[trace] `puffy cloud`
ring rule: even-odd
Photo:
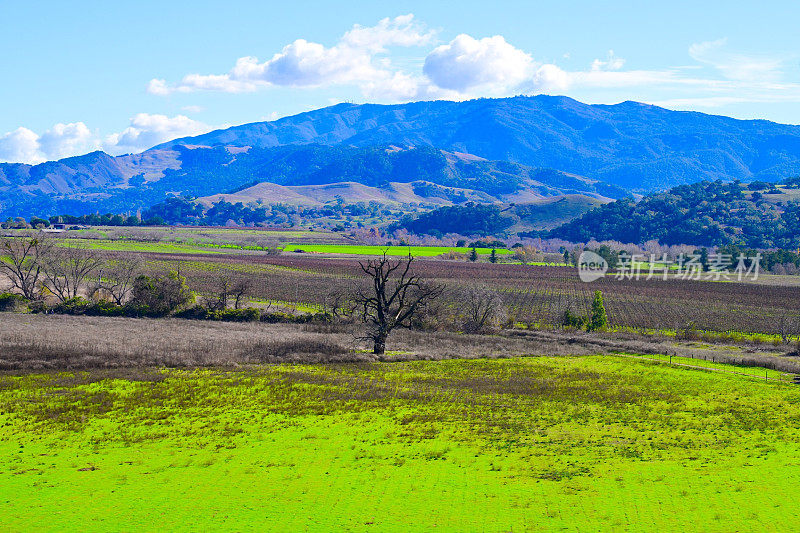
[[[7,133],[0,137],[0,162],[4,162],[37,163],[45,160],[43,156],[39,153],[38,135],[29,129],[20,127],[15,130]]]
[[[250,62],[238,63],[233,72],[240,79],[255,79],[282,86],[317,86],[325,84],[338,84],[362,81],[369,81],[382,77],[383,73],[372,64],[372,56],[361,49],[352,48],[348,46],[338,46],[327,48],[319,44],[300,39],[285,47],[269,61],[261,65]],[[238,76],[240,71],[244,76]]]
[[[66,124],[57,124],[40,136],[38,140],[39,145],[39,149],[47,159],[58,159],[81,153],[85,153],[99,148],[99,144],[91,130],[82,122]]]
[[[465,34],[460,34],[448,44],[437,47],[426,57],[423,71],[438,87],[464,92],[476,88],[480,88],[498,91],[519,85],[530,78],[534,70],[534,63],[531,56],[508,43],[501,35],[477,39]]]
[[[425,74],[436,87],[449,90],[463,97],[467,95],[490,94],[500,95],[515,92],[565,91],[572,83],[571,75],[554,64],[544,64],[536,62],[529,54],[513,46],[500,35],[478,39],[463,33],[447,44],[437,47],[426,58],[423,69]]]
[[[170,117],[164,115],[140,113],[132,118],[129,126],[120,132],[108,135],[103,141],[82,122],[67,124],[57,124],[40,135],[29,129],[22,127],[0,136],[0,162],[10,162],[35,164],[50,160],[79,155],[101,148],[107,152],[116,155],[128,152],[138,152],[172,139],[205,133],[211,130],[210,126],[181,115]]]
[[[152,79],[148,85],[148,93],[159,95],[166,95],[176,92],[190,92],[203,90],[229,92],[247,92],[270,86],[309,87],[338,84],[371,83],[391,78],[393,74],[386,62],[374,62],[375,55],[386,52],[386,47],[395,46],[411,47],[423,45],[432,39],[433,34],[415,21],[413,14],[383,19],[375,26],[369,27],[355,26],[343,36],[336,45],[329,47],[303,39],[298,39],[287,45],[270,59],[264,62],[253,56],[240,57],[227,74],[188,74],[175,86],[169,86],[164,79]]]
[[[104,142],[104,146],[110,153],[138,152],[172,139],[205,133],[211,130],[210,126],[182,115],[171,117],[165,115],[155,114],[139,113],[131,119],[130,126],[121,132],[109,135]]]
[[[88,127],[82,122],[66,124],[58,123],[40,135],[27,128],[21,127],[0,137],[0,161],[6,162],[39,163],[48,160],[57,159],[91,151],[99,148],[99,143]]]

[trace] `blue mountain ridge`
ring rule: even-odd
[[[589,192],[597,192],[598,179],[609,197],[618,197],[620,189],[643,193],[708,179],[775,180],[800,174],[800,126],[671,110],[632,101],[613,105],[588,105],[563,96],[541,96],[470,100],[464,102],[430,101],[391,105],[340,104],[272,121],[246,124],[164,143],[141,153],[113,157],[100,151],[38,165],[0,164],[0,216],[44,214],[60,211],[130,210],[152,204],[171,194],[210,195],[265,181],[288,185],[329,183],[346,180],[375,185],[384,171],[396,181],[426,180],[441,185],[514,191],[543,176],[568,181],[580,175]],[[439,151],[471,156],[454,162]],[[539,180],[542,185],[557,187],[556,183]]]

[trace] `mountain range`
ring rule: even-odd
[[[313,199],[319,186],[348,182],[379,190],[375,195],[391,197],[390,184],[412,184],[413,197],[426,198],[426,189],[444,197],[460,192],[469,200],[525,202],[558,195],[581,194],[608,200],[632,193],[645,193],[708,179],[773,181],[800,173],[800,126],[670,110],[630,101],[614,105],[588,105],[566,97],[539,96],[476,100],[463,102],[433,101],[393,105],[341,104],[273,121],[247,124],[161,144],[142,153],[113,157],[101,151],[33,166],[15,163],[0,164],[0,216],[39,215],[103,211],[130,212],[176,194],[204,197],[248,191],[240,196],[270,202],[270,196],[249,189],[261,183],[307,188]]]

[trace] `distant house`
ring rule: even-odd
[[[52,223],[48,230],[55,230],[59,231],[70,230],[74,230],[87,229],[88,226],[83,225],[60,223]],[[52,231],[50,232],[56,232]]]

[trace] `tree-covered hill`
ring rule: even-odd
[[[800,244],[800,193],[796,180],[789,180],[779,187],[757,183],[748,186],[735,182],[707,181],[673,188],[666,192],[647,195],[638,203],[629,197],[601,206],[551,231],[548,236],[576,242],[585,242],[591,239],[639,243],[654,240],[666,245],[683,244],[714,246],[733,244],[757,248],[777,248],[796,249]]]
[[[516,222],[511,213],[505,213],[498,205],[484,205],[469,203],[463,206],[446,206],[415,217],[408,216],[399,222],[390,226],[390,230],[403,229],[416,234],[440,235],[450,233],[465,235],[496,235],[506,230]]]

